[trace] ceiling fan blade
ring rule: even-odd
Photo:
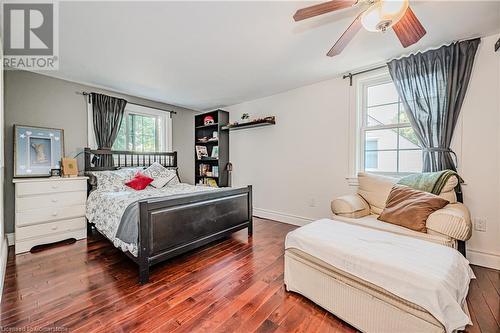
[[[341,53],[347,45],[354,37],[361,28],[362,27],[361,20],[361,14],[356,17],[356,18],[342,35],[336,42],[332,48],[331,48],[327,54],[327,56],[333,57]]]
[[[392,27],[404,48],[412,45],[420,40],[426,33],[425,29],[414,13],[412,9],[408,7],[403,17]]]
[[[295,21],[298,21],[330,12],[350,7],[358,2],[355,0],[332,0],[327,2],[311,6],[297,10],[293,17]]]

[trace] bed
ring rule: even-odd
[[[191,185],[178,182],[161,189],[150,189],[141,191],[103,188],[98,187],[96,174],[103,171],[124,172],[135,172],[156,162],[169,169],[177,171],[177,152],[140,153],[136,152],[84,149],[85,173],[89,178],[89,192],[87,202],[87,220],[101,233],[138,265],[140,283],[145,285],[149,280],[150,267],[156,264],[214,241],[228,236],[234,232],[247,228],[249,237],[252,235],[252,186],[236,188],[210,188]],[[101,167],[98,160],[113,159],[113,167]]]

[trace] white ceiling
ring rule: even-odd
[[[296,9],[314,4],[310,2],[225,1],[221,2],[59,2],[60,71],[47,74],[70,80],[108,88],[117,91],[200,110],[229,105],[273,94],[330,78],[354,69],[366,67],[403,54],[436,46],[458,39],[492,34],[500,32],[500,2],[460,1],[426,1],[412,2],[412,7],[428,32],[420,42],[404,50],[392,31],[384,34],[361,31],[339,57],[329,58],[324,55],[354,18],[357,9],[350,9],[295,23],[291,18]]]

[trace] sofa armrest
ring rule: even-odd
[[[455,203],[453,204],[449,204],[443,208],[436,211],[429,216],[426,222],[426,228],[433,231],[450,237],[454,239],[465,241],[471,237],[472,227],[469,210],[461,203]]]
[[[360,218],[366,216],[370,214],[370,207],[366,201],[358,194],[354,194],[352,195],[347,195],[339,197],[335,199],[331,202],[331,206],[332,212],[336,215],[353,218]]]

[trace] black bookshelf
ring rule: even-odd
[[[195,148],[195,183],[198,184],[202,181],[215,180],[219,187],[228,187],[228,178],[227,165],[229,162],[229,131],[221,129],[229,124],[229,112],[222,110],[216,110],[195,115],[195,125],[194,123],[195,138],[194,142]],[[208,155],[209,156],[199,159],[196,152],[196,146],[206,147]],[[212,116],[214,123],[206,125],[203,120],[207,116]],[[208,175],[200,175],[201,169],[200,165],[204,165],[206,170],[212,173]],[[213,157],[212,154],[214,147],[218,147],[218,157]],[[207,140],[214,137],[214,132],[217,132],[217,140]],[[218,167],[218,174],[213,173]]]

